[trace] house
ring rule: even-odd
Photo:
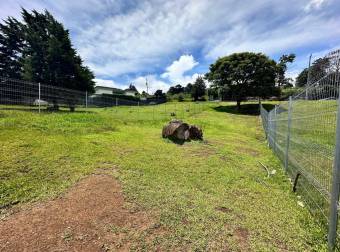
[[[107,94],[113,94],[113,92],[114,88],[110,87],[102,86],[95,86],[95,93],[96,95]]]
[[[137,94],[136,90],[130,89],[125,89],[124,91],[124,95],[131,96],[136,96],[136,92]]]
[[[109,94],[124,94],[124,91],[121,89],[111,87],[101,86],[97,86],[99,85],[95,86],[95,93],[96,95]]]

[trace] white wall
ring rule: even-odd
[[[125,91],[124,94],[130,96],[135,96],[135,91]]]
[[[101,87],[95,87],[95,94],[112,94],[112,89],[105,88]]]

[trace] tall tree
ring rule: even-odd
[[[4,75],[12,76],[36,82],[40,82],[49,85],[58,86],[80,90],[94,92],[93,74],[88,67],[84,66],[80,57],[72,46],[70,39],[69,32],[47,11],[40,13],[34,10],[30,12],[22,8],[22,14],[23,22],[19,22],[13,18],[9,18],[0,27],[0,74]],[[4,70],[1,68],[1,64],[6,64],[6,61],[2,59],[12,59],[12,64],[18,67],[11,67]],[[7,54],[1,53],[7,50]],[[11,54],[17,56],[12,58]],[[15,34],[10,37],[9,34]]]
[[[296,78],[296,86],[299,87],[303,87],[307,84],[308,78],[308,68],[305,68],[304,70],[300,72],[298,76]]]
[[[196,80],[192,87],[191,94],[193,99],[196,101],[200,98],[204,96],[206,91],[206,85],[204,80],[203,77],[199,76]]]
[[[277,82],[278,86],[282,86],[286,85],[289,80],[286,79],[285,74],[287,70],[287,65],[288,63],[292,63],[295,59],[295,54],[291,54],[287,55],[285,54],[281,56],[277,65]]]
[[[8,19],[4,21],[4,24],[0,24],[0,76],[11,78],[16,78],[18,79],[22,77],[22,61],[23,41],[22,24],[13,18],[9,17]]]
[[[270,59],[265,55],[260,53],[245,52],[241,53],[235,53],[225,57],[218,59],[215,63],[210,66],[210,71],[206,74],[206,78],[211,82],[213,87],[219,87],[223,96],[227,96],[226,95],[237,102],[237,108],[240,109],[241,102],[248,96],[257,96],[263,98],[276,94],[275,80],[277,75],[277,65],[275,61]]]
[[[327,75],[327,73],[331,71],[331,62],[332,58],[326,57],[322,58],[320,58],[314,61],[310,68],[309,73],[309,75],[308,84],[312,84],[319,80]]]
[[[128,89],[136,92],[137,94],[138,92],[138,91],[136,87],[131,83],[132,84],[130,84]]]
[[[296,79],[296,86],[298,87],[302,87],[306,85],[308,81],[309,83],[307,84],[313,84],[315,82],[322,78],[328,74],[333,71],[334,73],[337,69],[331,69],[332,65],[331,62],[332,58],[326,57],[322,58],[320,58],[314,61],[310,67],[311,68],[306,68],[302,71],[299,74]]]
[[[164,98],[166,96],[164,92],[163,94],[163,91],[159,89],[160,90],[156,90],[154,94],[154,95],[157,99]]]
[[[215,100],[219,98],[219,88],[215,86],[216,87],[209,87],[207,91],[209,98],[210,99]]]
[[[184,93],[191,94],[193,85],[190,83],[188,83],[186,87],[184,89]]]
[[[182,93],[184,92],[184,87],[183,87],[179,84],[176,85],[169,88],[168,93],[172,95]]]

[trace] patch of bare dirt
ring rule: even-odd
[[[152,242],[154,236],[163,232],[161,227],[153,222],[151,217],[146,212],[139,209],[133,208],[133,212],[124,198],[119,182],[109,175],[101,174],[95,174],[87,177],[79,182],[63,196],[54,200],[37,204],[29,208],[21,210],[8,216],[0,221],[0,251],[118,251],[126,251],[133,247],[138,247],[138,244]]]
[[[244,249],[244,251],[248,251],[250,250],[249,243],[249,232],[246,228],[240,227],[239,227],[235,229],[234,234],[237,240],[240,247]]]
[[[225,213],[230,213],[233,211],[231,209],[223,206],[219,207],[216,207],[215,210]]]

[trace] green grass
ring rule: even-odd
[[[334,100],[302,100],[297,99],[292,102],[292,118],[290,130],[289,160],[288,171],[293,180],[297,173],[301,172],[305,178],[299,178],[297,189],[297,193],[301,195],[316,218],[325,225],[327,225],[329,214],[332,179],[335,144],[337,102]],[[277,132],[275,138],[277,143],[277,147],[275,151],[283,163],[285,162],[286,147],[288,130],[288,101],[280,102],[279,112],[277,116],[276,125],[273,125]]]
[[[190,103],[172,103],[166,105],[136,108],[124,107],[105,109],[90,109],[86,112],[66,113],[43,113],[39,115],[35,112],[15,110],[0,110],[0,205],[40,200],[56,196],[80,179],[100,168],[108,168],[117,167],[119,180],[128,199],[153,214],[156,222],[167,231],[149,240],[139,237],[141,246],[146,250],[151,250],[157,247],[170,250],[221,250],[242,251],[246,250],[261,251],[326,251],[325,230],[317,225],[307,210],[298,206],[296,196],[291,191],[291,186],[287,177],[283,172],[280,162],[266,145],[259,118],[251,113],[236,113],[228,103],[203,105]],[[175,110],[176,117],[185,118],[189,123],[200,125],[204,131],[205,142],[190,142],[183,145],[177,145],[161,137],[161,128]],[[262,162],[271,170],[276,170],[276,174],[268,179],[258,161]],[[247,239],[240,239],[239,230]]]

